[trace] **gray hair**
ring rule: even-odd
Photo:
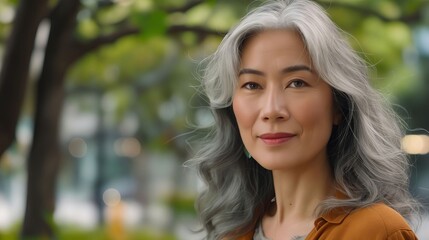
[[[218,239],[237,236],[253,229],[255,224],[263,215],[274,194],[273,182],[271,172],[263,168],[255,161],[247,158],[244,153],[244,148],[231,107],[232,96],[237,83],[237,74],[240,64],[240,52],[245,40],[255,33],[268,29],[294,29],[300,34],[311,58],[313,66],[322,78],[333,88],[334,102],[343,115],[343,122],[334,128],[328,144],[328,154],[338,188],[347,195],[348,199],[327,199],[320,204],[317,210],[317,215],[339,206],[357,208],[377,202],[384,202],[409,220],[418,213],[419,204],[411,196],[408,189],[409,181],[409,164],[406,154],[402,151],[400,142],[403,135],[401,122],[391,107],[381,94],[370,86],[367,65],[350,46],[341,30],[332,22],[323,8],[309,0],[277,0],[258,7],[246,15],[225,37],[214,54],[206,59],[202,84],[203,90],[207,97],[215,120],[200,149],[189,163],[196,167],[207,186],[197,200],[196,206],[208,239]]]

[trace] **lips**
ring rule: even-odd
[[[296,134],[286,133],[280,132],[282,133],[268,133],[260,135],[259,138],[265,143],[271,145],[275,145],[287,142],[288,141],[292,138],[296,136]]]

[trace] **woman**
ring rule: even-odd
[[[203,76],[202,83],[215,119],[214,125],[201,148],[190,162],[196,166],[206,185],[197,202],[197,209],[209,239],[417,239],[406,220],[418,215],[418,204],[408,193],[408,162],[406,156],[400,148],[401,130],[399,122],[394,112],[379,94],[369,84],[366,65],[346,42],[340,31],[329,18],[322,8],[308,0],[282,0],[270,2],[254,10],[241,20],[225,37],[217,50],[208,60]]]

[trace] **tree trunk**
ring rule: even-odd
[[[55,204],[55,197],[56,179],[61,159],[60,141],[59,136],[59,124],[64,98],[64,83],[65,75],[72,62],[70,61],[72,49],[70,49],[72,37],[74,32],[75,20],[80,1],[74,0],[62,0],[54,10],[51,16],[51,28],[46,50],[44,62],[41,74],[38,81],[33,141],[28,160],[27,202],[22,233],[22,238],[51,238],[54,236],[53,215]]]
[[[38,27],[41,21],[46,14],[48,0],[22,0],[19,4],[15,17],[12,30],[8,40],[0,74],[0,139],[0,157],[4,152],[12,143],[15,137],[15,131],[26,89],[29,69],[29,65],[34,46],[35,38]]]

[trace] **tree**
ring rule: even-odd
[[[0,76],[0,108],[2,112],[8,114],[3,114],[0,118],[0,149],[0,156],[11,145],[14,139],[16,125],[19,117],[20,111],[24,96],[25,88],[27,84],[29,67],[31,57],[33,49],[37,30],[40,23],[47,13],[48,9],[47,0],[42,0],[37,2],[33,1],[23,1],[19,4],[11,33],[7,44]]]
[[[85,41],[76,37],[77,15],[83,6],[79,0],[59,0],[52,7],[47,0],[40,1],[22,0],[19,4],[14,23],[12,33],[9,40],[0,77],[0,108],[3,113],[0,118],[0,154],[2,154],[13,141],[16,126],[24,96],[28,75],[30,58],[33,50],[35,36],[39,25],[43,19],[49,20],[51,26],[45,52],[42,70],[37,82],[37,93],[35,110],[33,142],[28,158],[27,202],[22,233],[22,238],[33,237],[53,237],[52,217],[55,206],[55,185],[61,157],[59,142],[59,121],[64,98],[64,83],[67,72],[74,63],[90,52],[94,51],[123,37],[140,33],[150,33],[151,29],[144,20],[140,26],[132,25],[127,18],[117,26],[113,32]],[[161,25],[160,32],[173,36],[185,32],[194,32],[203,38],[208,35],[219,35],[223,33],[201,26],[171,25],[165,25],[166,14],[185,11],[205,2],[202,0],[187,2],[182,6],[173,8],[156,10],[145,19],[151,24]],[[114,7],[115,3],[111,1],[97,1],[95,12],[103,8]]]

